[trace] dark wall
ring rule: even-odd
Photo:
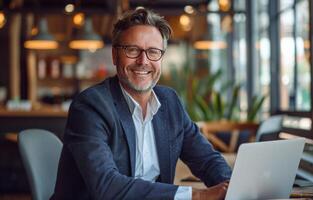
[[[10,78],[10,31],[9,33],[10,26],[9,21],[10,23],[10,16],[7,16],[7,22],[4,26],[4,27],[0,29],[0,87],[5,86],[7,90],[7,97],[9,96]],[[20,60],[19,58],[20,66],[20,73],[21,71],[20,78],[21,81],[20,86],[21,92],[20,96],[23,100],[27,98],[27,66],[26,53],[27,49],[23,48],[23,43],[25,39],[25,35],[26,28],[25,17],[22,16],[22,20],[20,47]]]
[[[2,86],[6,86],[8,91],[9,81],[9,26],[8,21],[11,19],[7,19],[7,23],[5,24],[3,28],[0,29],[0,87]]]

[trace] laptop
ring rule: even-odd
[[[225,200],[244,200],[289,198],[298,167],[303,151],[305,143],[305,138],[296,138],[298,139],[282,140],[242,144],[239,149],[233,170]]]

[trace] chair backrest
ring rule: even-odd
[[[274,140],[278,139],[278,136],[282,128],[283,119],[284,115],[272,115],[274,116],[270,116],[269,118],[262,122],[257,131],[256,136],[256,141]]]
[[[31,188],[32,196],[34,200],[46,200],[50,198],[53,193],[55,185],[58,165],[62,147],[63,145],[56,135],[48,131],[39,129],[30,129],[22,131],[18,134],[18,144],[22,159],[27,175]]]

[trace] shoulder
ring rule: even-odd
[[[97,120],[101,120],[105,119],[107,121],[111,121],[115,118],[116,114],[116,105],[113,97],[112,90],[110,87],[111,83],[109,78],[98,84],[86,89],[77,95],[73,100],[70,106],[69,111],[69,119],[75,119],[75,124],[78,120],[83,121],[87,118],[89,118],[89,123],[93,124]]]
[[[74,102],[79,101],[93,101],[106,100],[110,99],[111,94],[110,87],[110,83],[112,78],[108,78],[101,82],[86,89],[81,92],[74,98]]]
[[[166,86],[160,85],[158,85],[154,87],[154,91],[158,97],[158,98],[162,98],[168,100],[172,99],[174,96],[175,100],[178,100],[178,96],[175,90],[172,88]]]
[[[183,108],[183,106],[180,98],[175,90],[169,87],[165,86],[164,86],[159,85],[154,88],[154,92],[155,92],[158,98],[161,103],[162,104],[166,104],[171,108],[182,110]]]
[[[98,109],[102,107],[112,107],[114,101],[113,100],[112,94],[110,88],[111,77],[99,83],[84,90],[75,96],[75,97],[72,102],[71,107],[82,107],[80,106],[97,108]]]

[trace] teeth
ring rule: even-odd
[[[145,75],[149,73],[148,71],[134,71],[134,73],[142,75]]]

